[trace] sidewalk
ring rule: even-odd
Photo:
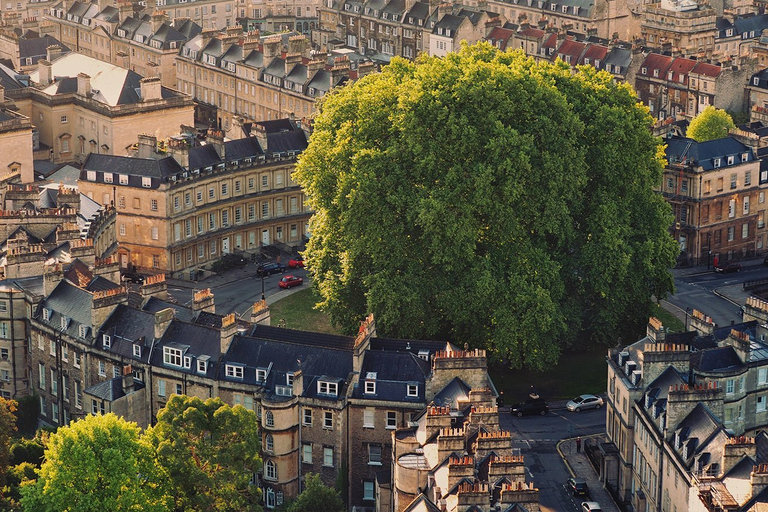
[[[577,453],[576,438],[564,439],[558,443],[557,449],[571,476],[585,479],[590,491],[590,500],[586,500],[579,498],[575,500],[578,501],[577,506],[583,501],[594,501],[599,503],[603,512],[620,512],[619,508],[614,501],[608,490],[604,488],[598,477],[598,475],[584,451],[588,440],[595,439],[604,439],[604,433],[581,437],[582,444],[581,449]]]

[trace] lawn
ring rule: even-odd
[[[292,329],[333,334],[341,334],[331,324],[329,317],[324,313],[313,308],[320,298],[312,288],[306,288],[282,299],[270,305],[271,325],[277,326],[283,319],[286,327]]]
[[[544,373],[525,370],[508,370],[499,365],[492,365],[488,370],[499,391],[504,391],[505,403],[510,404],[524,399],[530,391],[530,386],[534,385],[541,396],[549,400],[566,399],[584,393],[604,393],[606,388],[607,370],[606,358],[608,347],[562,353],[559,363]],[[324,333],[339,334],[325,314],[312,308],[319,298],[312,288],[306,288],[270,305],[272,325],[278,325],[282,318],[287,328]],[[658,307],[654,314],[671,332],[679,332],[683,330],[683,323],[670,312]]]

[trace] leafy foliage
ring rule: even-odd
[[[16,419],[15,412],[17,408],[17,401],[0,398],[0,486],[4,485],[5,481],[6,472],[9,465],[10,457],[10,453],[13,437],[16,431]]]
[[[688,137],[700,142],[727,137],[729,128],[736,128],[732,116],[724,110],[715,108],[713,105],[708,106],[691,121],[686,134]]]
[[[565,64],[536,63],[519,52],[501,53],[488,44],[477,44],[443,58],[423,58],[414,64],[397,58],[379,74],[370,75],[324,98],[311,140],[294,173],[315,212],[305,260],[322,299],[320,305],[345,332],[353,333],[366,312],[374,312],[379,332],[386,336],[449,339],[491,349],[514,367],[544,368],[556,361],[562,346],[583,339],[615,345],[618,336],[633,339],[647,320],[653,294],[660,298],[674,288],[669,270],[678,251],[667,231],[672,219],[668,205],[652,189],[661,180],[663,155],[659,141],[650,134],[651,117],[627,85],[614,83],[609,75],[584,66],[575,76]]]
[[[153,464],[151,448],[141,441],[139,427],[112,414],[103,416],[88,416],[59,429],[49,440],[44,463],[38,473],[38,480],[22,487],[22,504],[25,510],[39,512],[56,512],[64,510],[89,512],[118,511],[166,511],[164,492]]]
[[[258,489],[249,483],[250,476],[259,470],[261,462],[259,454],[260,442],[256,414],[240,406],[230,407],[217,397],[203,401],[198,398],[179,395],[173,395],[158,415],[157,424],[146,432],[146,438],[154,449],[157,462],[173,491],[173,509],[181,511],[258,511]]]
[[[317,474],[308,473],[305,478],[305,484],[304,489],[299,495],[295,501],[286,508],[286,512],[344,512],[344,504],[338,492],[334,489],[325,485]]]

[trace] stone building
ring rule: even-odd
[[[716,23],[718,12],[706,3],[699,4],[693,0],[662,0],[658,2],[644,4],[644,12],[641,24],[641,37],[652,47],[668,46],[676,55],[695,56],[704,58],[711,57],[714,49],[714,42],[718,32]]]
[[[165,149],[158,147],[158,140],[151,136],[141,136],[136,157],[121,157],[91,154],[84,163],[79,182],[80,190],[104,202],[116,204],[120,263],[124,269],[130,265],[153,272],[167,272],[184,279],[197,279],[198,271],[226,254],[236,252],[256,253],[264,246],[282,244],[293,247],[300,245],[307,234],[310,213],[305,206],[303,194],[291,176],[296,157],[307,145],[306,134],[289,119],[252,124],[250,137],[226,141],[221,131],[210,129],[206,145],[193,147],[189,138],[170,138]]]
[[[30,183],[34,181],[33,155],[32,147],[33,143],[32,123],[29,118],[9,108],[10,104],[5,101],[5,88],[0,85],[0,144],[4,149],[0,158],[0,183],[13,182]]]
[[[755,510],[756,504],[767,501],[765,458],[768,438],[763,430],[767,422],[768,360],[762,324],[753,320],[718,330],[708,317],[695,310],[689,319],[690,332],[672,335],[666,333],[660,321],[654,318],[649,321],[646,337],[629,346],[610,350],[608,356],[607,443],[601,445],[601,479],[623,505],[634,509],[689,510]],[[754,301],[749,307],[754,314],[766,317],[768,306]]]
[[[39,131],[40,142],[51,148],[52,162],[84,161],[86,154],[122,154],[135,140],[135,135],[148,126],[154,127],[156,137],[168,137],[178,133],[181,125],[193,125],[193,107],[191,98],[162,86],[158,78],[143,78],[134,72],[76,53],[56,57],[54,48],[49,48],[49,60],[39,60],[39,69],[29,76],[34,85],[6,91],[6,97],[12,100],[20,112],[31,119]]]

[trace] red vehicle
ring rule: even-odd
[[[287,289],[296,286],[303,284],[303,279],[292,275],[287,275],[282,278],[279,282],[279,287]]]
[[[290,259],[288,265],[291,268],[304,268],[304,262],[303,257],[299,255],[294,258]]]

